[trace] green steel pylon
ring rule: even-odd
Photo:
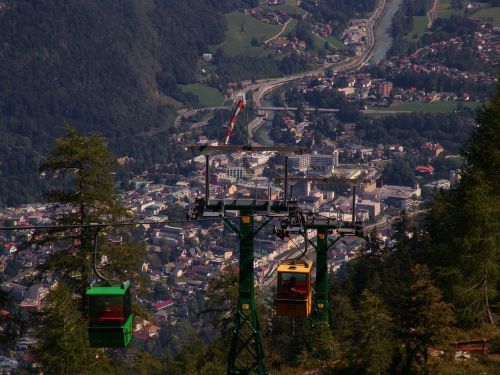
[[[326,322],[331,326],[331,320],[328,297],[329,292],[328,283],[328,272],[327,255],[329,247],[328,244],[328,228],[326,227],[318,227],[317,232],[316,253],[317,257],[316,262],[316,271],[315,292],[311,317],[311,324],[314,325],[314,322],[321,320]]]
[[[248,208],[240,211],[240,226],[239,230],[229,222],[225,220],[226,224],[235,232],[239,235],[240,242],[239,283],[239,294],[237,310],[233,327],[233,333],[228,360],[228,364],[227,375],[244,375],[252,373],[260,375],[268,375],[264,360],[264,353],[260,335],[260,329],[256,310],[254,294],[254,261],[253,244],[255,233],[253,227],[253,209]]]

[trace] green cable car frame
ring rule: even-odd
[[[90,345],[92,347],[121,348],[127,347],[132,338],[133,315],[131,309],[130,281],[119,284],[102,283],[102,284],[93,283],[86,293],[88,300],[89,311],[88,322],[88,330]]]

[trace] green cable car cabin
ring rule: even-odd
[[[277,270],[278,274],[278,283],[276,303],[276,307],[277,315],[281,316],[298,317],[307,317],[311,314],[312,304],[312,293],[311,280],[312,262],[307,262],[299,260],[291,260],[280,263]]]
[[[130,281],[119,284],[105,285],[94,284],[87,290],[86,294],[88,298],[89,313],[88,328],[90,347],[122,348],[127,347],[132,338],[133,315],[131,309]]]

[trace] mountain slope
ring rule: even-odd
[[[81,131],[99,131],[106,136],[113,151],[118,155],[128,155],[153,161],[166,156],[162,147],[147,147],[148,140],[136,136],[154,127],[166,131],[175,112],[166,96],[193,103],[196,99],[180,91],[176,84],[194,82],[198,57],[211,45],[222,42],[226,25],[223,14],[244,5],[245,1],[232,0],[220,1],[151,0],[119,1],[53,0],[39,2],[25,0],[0,1],[0,82],[0,184],[0,202],[11,204],[37,199],[40,188],[35,167],[56,137],[61,135],[65,120]]]

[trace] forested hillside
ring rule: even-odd
[[[213,0],[197,1],[169,0],[121,1],[49,0],[41,2],[25,0],[1,1],[0,20],[0,81],[0,132],[0,203],[14,204],[35,199],[41,187],[37,177],[37,165],[41,155],[45,154],[56,136],[61,136],[65,120],[82,132],[99,131],[108,139],[110,147],[118,156],[130,155],[147,164],[159,159],[167,161],[177,152],[173,145],[166,141],[177,101],[192,103],[197,99],[180,91],[176,84],[194,82],[198,58],[210,46],[222,42],[226,25],[223,13],[256,3],[251,0]],[[154,136],[146,136],[146,131],[157,128]]]

